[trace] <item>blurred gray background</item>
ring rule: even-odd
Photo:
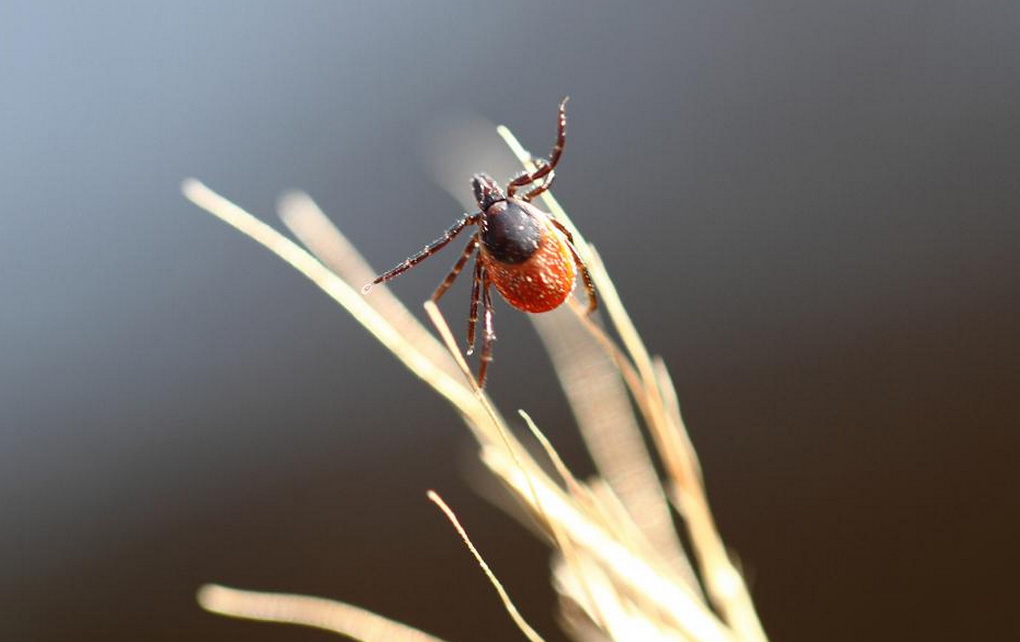
[[[556,194],[602,253],[647,344],[671,364],[722,531],[747,571],[766,629],[776,641],[1004,639],[1016,634],[1018,411],[1017,315],[1020,310],[1020,9],[1015,2],[743,2],[697,0],[646,4],[415,2],[5,2],[0,9],[0,634],[3,640],[326,640],[327,633],[221,619],[199,611],[192,594],[203,581],[327,596],[357,603],[453,640],[520,640],[473,561],[423,494],[435,487],[451,502],[528,619],[557,641],[544,547],[470,488],[470,439],[455,415],[327,298],[270,254],[186,202],[177,191],[183,177],[196,176],[272,223],[276,196],[293,187],[309,191],[378,267],[388,267],[441,232],[460,214],[459,204],[435,179],[437,163],[461,163],[468,178],[470,158],[441,158],[443,132],[475,118],[508,124],[538,154],[552,143],[556,101],[571,94],[569,136]],[[526,319],[500,302],[491,392],[504,409],[527,408],[582,474],[589,470],[549,365]],[[451,251],[394,284],[407,301],[424,301],[455,258]],[[455,323],[467,308],[463,282],[443,303]]]

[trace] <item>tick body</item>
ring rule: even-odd
[[[515,199],[507,199],[496,203],[486,209],[481,222],[481,237],[480,258],[492,284],[510,305],[525,312],[538,313],[549,311],[561,305],[574,289],[576,277],[575,263],[570,248],[570,242],[561,231],[552,224],[549,216],[528,202]]]
[[[474,257],[474,274],[467,331],[468,355],[473,352],[480,305],[483,325],[482,350],[478,375],[478,386],[484,386],[488,364],[492,358],[492,344],[495,339],[492,325],[493,311],[490,288],[494,287],[512,307],[528,313],[546,312],[559,307],[572,293],[579,273],[585,285],[589,302],[589,314],[597,308],[596,294],[587,269],[574,247],[571,235],[557,220],[532,204],[532,199],[549,189],[565,143],[565,97],[559,106],[557,139],[548,160],[538,160],[535,172],[524,173],[509,181],[504,191],[489,175],[479,173],[472,178],[472,186],[479,210],[461,218],[441,237],[365,286],[366,294],[372,285],[393,279],[440,250],[469,226],[477,228],[458,260],[431,297],[437,302],[453,283],[470,259]],[[517,190],[531,186],[524,194],[517,196]]]

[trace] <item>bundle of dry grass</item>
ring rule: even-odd
[[[425,307],[439,337],[428,330],[382,285],[365,298],[359,291],[376,273],[308,197],[295,192],[280,201],[280,216],[308,251],[193,179],[182,185],[188,199],[264,245],[318,285],[348,311],[411,370],[455,406],[478,442],[481,461],[531,513],[553,547],[552,581],[560,596],[561,616],[570,635],[579,641],[621,641],[762,642],[766,639],[743,580],[726,551],[710,512],[697,458],[686,433],[675,392],[663,362],[649,354],[627,314],[601,261],[550,194],[543,195],[549,211],[572,231],[577,248],[589,266],[609,321],[622,341],[618,343],[579,306],[534,317],[599,472],[589,480],[575,479],[533,421],[521,413],[557,473],[552,476],[530,456],[474,381],[438,308],[429,302]],[[201,588],[198,601],[210,611],[237,617],[287,622],[322,628],[364,641],[437,641],[435,637],[347,604],[303,596],[255,593],[213,585]],[[512,617],[528,640],[542,640],[520,615],[447,506],[434,492],[428,495],[449,518],[497,590]],[[640,431],[646,428],[667,476],[661,481]],[[507,129],[499,131],[526,168],[531,158]],[[689,553],[674,530],[671,507],[679,514],[689,542]]]

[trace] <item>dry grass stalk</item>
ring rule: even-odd
[[[201,587],[197,597],[201,606],[209,611],[246,619],[303,625],[338,633],[355,639],[366,640],[399,640],[403,642],[445,642],[441,639],[352,605],[337,601],[300,595],[269,593],[247,591],[212,584]]]
[[[543,638],[525,621],[502,584],[491,570],[475,546],[452,510],[438,494],[433,491],[428,491],[427,495],[430,500],[437,505],[454,527],[460,537],[476,560],[491,583],[496,590],[507,611],[517,626],[531,642],[543,642]]]
[[[744,581],[728,556],[709,509],[699,464],[683,424],[676,395],[663,362],[650,356],[632,323],[602,262],[549,192],[544,197],[549,210],[572,231],[579,251],[588,263],[607,316],[621,340],[622,348],[577,306],[535,318],[600,474],[584,482],[570,474],[549,441],[525,414],[526,422],[550,459],[559,478],[552,478],[528,453],[475,382],[437,306],[425,305],[441,341],[418,321],[383,284],[364,297],[359,288],[376,273],[308,197],[297,192],[283,197],[278,208],[284,221],[312,254],[195,180],[187,180],[182,187],[187,198],[272,250],[335,299],[415,373],[456,407],[479,443],[481,460],[528,509],[547,534],[556,554],[552,563],[554,584],[561,597],[561,618],[567,631],[580,640],[658,640],[704,642],[766,642]],[[367,614],[348,605],[311,598],[252,593],[219,587],[204,588],[200,596],[204,608],[229,615],[292,622],[327,628],[360,640],[435,640],[411,629],[397,633],[360,625]],[[526,638],[541,639],[522,619],[445,504],[430,495],[446,513],[490,577]],[[668,478],[661,483],[630,407],[633,400]],[[689,536],[693,565],[673,528],[670,504],[677,510]],[[499,132],[526,168],[531,158],[507,129]]]

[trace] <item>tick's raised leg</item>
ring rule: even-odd
[[[431,298],[432,302],[438,302],[439,300],[451,286],[477,247],[478,239],[477,233],[471,239],[460,257],[447,276],[434,292]]]
[[[548,162],[539,167],[532,173],[524,174],[512,180],[508,183],[506,191],[508,197],[513,197],[519,187],[523,187],[540,179],[552,172],[559,161],[565,144],[565,131],[566,123],[565,106],[570,97],[564,97],[560,103],[558,116],[557,139],[549,158]]]
[[[530,202],[536,197],[548,190],[551,186],[555,178],[555,172],[550,172],[542,183],[534,188],[521,198],[523,201]]]
[[[405,272],[444,247],[469,225],[475,224],[481,219],[481,212],[465,216],[447,230],[441,238],[435,240],[420,251],[386,272],[378,276],[370,283],[363,287],[362,292],[367,293],[373,285],[388,281]]]
[[[486,374],[489,362],[492,360],[492,347],[495,337],[493,326],[493,307],[490,292],[490,281],[483,271],[482,299],[483,309],[483,334],[482,353],[480,359],[478,378],[478,387],[483,388],[485,384]]]
[[[549,217],[549,221],[565,236],[568,247],[584,282],[589,303],[587,313],[591,314],[598,308],[598,301],[596,291],[588,269],[573,243],[573,238],[571,232],[560,222],[554,218]]]
[[[484,276],[482,260],[476,259],[474,270],[474,274],[468,323],[467,338],[468,347],[466,352],[467,356],[473,354],[475,343],[475,333],[478,316],[478,305],[480,296],[481,286]]]

